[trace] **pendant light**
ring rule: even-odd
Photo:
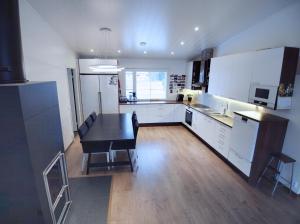
[[[100,27],[100,32],[103,34],[105,47],[104,54],[105,55],[106,53],[106,58],[105,56],[101,58],[101,55],[99,64],[97,64],[89,66],[90,69],[95,72],[102,73],[106,73],[108,74],[121,72],[124,68],[125,67],[120,67],[117,65],[117,61],[112,59],[111,60],[108,58],[109,50],[109,36],[112,31],[111,28],[107,27],[102,27],[101,29]]]

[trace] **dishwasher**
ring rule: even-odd
[[[244,173],[248,176],[250,175],[251,165],[253,159],[256,143],[257,135],[259,127],[259,122],[250,119],[246,117],[235,114],[234,119],[231,137],[230,148],[228,159],[231,162]]]

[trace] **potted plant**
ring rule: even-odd
[[[192,100],[193,95],[191,94],[187,94],[188,102],[191,102]]]

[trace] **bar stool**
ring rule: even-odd
[[[276,190],[280,179],[282,179],[286,181],[288,183],[290,192],[291,193],[293,182],[294,169],[294,165],[296,161],[292,158],[282,153],[273,153],[272,152],[271,157],[267,165],[262,173],[259,178],[257,182],[258,185],[261,181],[263,177],[266,177],[266,174],[268,170],[272,172],[273,173],[272,176],[274,177],[275,183],[272,193],[272,197],[273,196]],[[287,166],[285,165],[291,165],[291,176],[290,180],[288,180],[281,176],[281,174],[283,167]],[[277,164],[277,166],[274,166],[274,164]]]

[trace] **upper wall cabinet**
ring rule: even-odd
[[[279,86],[281,74],[283,59],[284,52],[284,48],[275,48],[273,49],[263,50],[255,52],[253,59],[252,81],[253,83],[257,83],[262,85]]]
[[[213,58],[211,63],[210,78],[208,92],[214,95],[217,95],[245,102],[248,101],[249,89],[250,89],[252,64],[253,58],[252,52],[250,53],[245,53]]]
[[[289,109],[291,105],[291,97],[293,94],[293,90],[299,54],[299,49],[297,48],[282,47],[251,52],[237,54],[214,58],[212,59],[210,73],[210,79],[208,91],[211,94],[259,105],[274,109]]]

